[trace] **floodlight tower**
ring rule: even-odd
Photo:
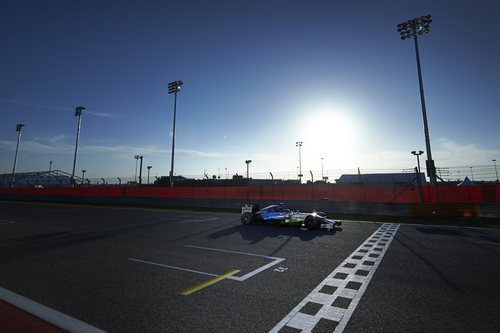
[[[173,175],[174,177],[174,158],[175,140],[176,118],[176,110],[177,94],[180,90],[183,83],[181,80],[177,80],[179,81],[174,81],[169,83],[168,86],[169,91],[167,92],[170,94],[174,93],[175,94],[174,105],[174,119],[173,126],[172,147],[171,167],[170,174],[170,187],[174,187]]]
[[[10,187],[14,186],[13,185],[15,174],[17,162],[18,155],[18,151],[20,143],[22,127],[26,126],[23,124],[17,124],[16,127],[16,132],[18,132],[18,136],[16,150],[13,168],[12,174],[10,182]]]
[[[248,176],[245,178],[249,179],[249,164],[253,161],[251,160],[246,160],[245,162],[247,166],[247,174],[246,176]]]
[[[432,158],[428,125],[425,102],[421,69],[418,45],[417,36],[429,32],[430,23],[432,22],[430,15],[415,18],[397,25],[397,31],[400,32],[402,41],[413,37],[415,46],[417,66],[420,92],[422,113],[425,137],[426,144],[427,160],[426,162],[427,172],[431,185],[437,185],[436,175],[434,162]]]
[[[298,176],[301,183],[301,179],[303,176],[301,170],[301,147],[303,143],[302,141],[298,141],[297,143],[296,141],[296,145],[299,149],[299,172]]]
[[[76,165],[78,146],[80,133],[81,121],[82,111],[86,108],[82,106],[80,106],[75,108],[75,114],[78,118],[78,123],[76,141],[75,147],[74,160],[71,178],[71,183],[74,187],[74,178]]]

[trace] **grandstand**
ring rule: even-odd
[[[53,187],[57,186],[62,187],[71,187],[71,174],[59,170],[55,170],[51,171],[28,172],[22,173],[16,173],[13,182],[13,187]],[[12,173],[7,174],[0,174],[0,187],[9,187],[11,181]],[[77,185],[83,183],[83,179],[75,176],[75,181]],[[89,180],[84,180],[86,184]]]

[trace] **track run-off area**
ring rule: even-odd
[[[241,224],[239,214],[114,207],[102,207],[12,202],[0,201],[0,332],[36,331],[41,332],[376,332],[492,332],[500,329],[500,259],[500,230],[496,229],[357,221],[343,221],[340,231],[304,230],[300,228]]]

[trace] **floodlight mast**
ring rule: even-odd
[[[301,170],[301,148],[303,143],[302,141],[298,141],[297,143],[296,141],[296,145],[299,149],[299,172],[298,176],[301,184],[301,179],[303,176]]]
[[[18,155],[18,151],[20,143],[22,127],[26,126],[23,124],[17,124],[16,127],[16,132],[18,132],[18,136],[16,150],[14,162],[13,169],[10,182],[10,187],[13,187],[14,180],[17,162]]]
[[[430,15],[415,18],[397,25],[397,30],[400,34],[402,40],[408,39],[413,37],[415,46],[419,85],[421,101],[422,115],[423,119],[427,158],[426,164],[427,168],[427,172],[431,185],[436,186],[436,194],[438,195],[436,174],[434,162],[432,158],[428,125],[426,110],[420,61],[417,37],[417,35],[421,35],[429,32],[430,23],[432,22]]]
[[[245,162],[247,166],[247,171],[246,175],[247,177],[245,178],[249,179],[249,164],[253,161],[251,160],[246,160]]]
[[[76,185],[74,180],[76,164],[78,147],[80,132],[82,111],[85,110],[85,107],[81,106],[75,108],[75,114],[78,118],[78,123],[76,141],[75,147],[74,160],[71,178],[71,182],[72,186]]]
[[[169,83],[168,86],[169,91],[167,92],[170,94],[174,93],[175,94],[174,103],[174,119],[173,126],[172,147],[171,167],[170,174],[170,187],[174,187],[173,175],[174,177],[174,158],[175,140],[176,118],[176,110],[177,94],[180,90],[183,83],[181,80],[177,80],[179,81],[174,81]]]

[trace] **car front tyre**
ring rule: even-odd
[[[304,221],[304,224],[307,229],[312,230],[318,227],[318,223],[315,217],[313,216],[307,216]]]

